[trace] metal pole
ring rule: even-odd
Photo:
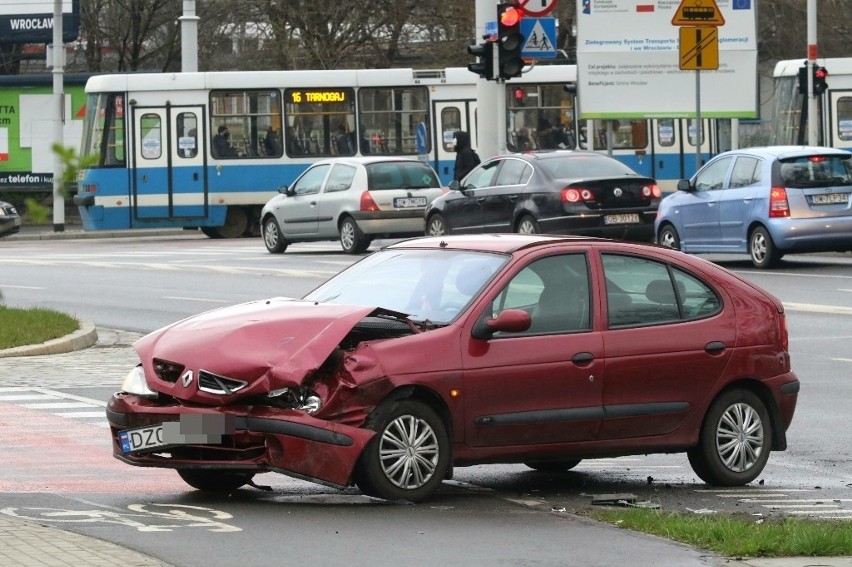
[[[498,154],[500,148],[498,140],[499,124],[505,125],[505,118],[497,120],[487,118],[498,116],[498,112],[505,114],[505,105],[500,110],[497,100],[500,85],[495,81],[478,78],[475,103],[476,111],[471,106],[469,117],[471,130],[475,129],[476,137],[471,131],[471,142],[483,160]],[[486,24],[490,21],[496,21],[496,8],[497,2],[493,0],[476,0],[475,5],[476,37],[475,44],[480,42],[486,31]],[[502,137],[505,141],[505,131]],[[505,94],[505,84],[503,89]],[[466,128],[462,124],[462,129]]]
[[[63,90],[64,60],[65,56],[63,40],[62,9],[62,0],[54,0],[53,25],[52,66],[54,105],[54,126],[53,139],[55,144],[62,145],[64,136],[64,97]],[[64,190],[62,180],[64,172],[62,161],[58,153],[54,153],[53,190],[53,232],[63,232],[65,227],[65,207]]]
[[[183,15],[177,19],[181,22],[181,54],[182,72],[194,72],[198,71],[198,23],[200,19],[196,14],[196,0],[183,0]]]
[[[807,65],[808,85],[808,144],[813,146],[818,144],[818,128],[821,121],[821,117],[818,112],[818,107],[817,100],[813,93],[813,75],[818,54],[817,45],[817,0],[808,0],[807,7],[807,41],[808,61]]]
[[[696,132],[695,136],[696,156],[696,172],[701,166],[701,148],[703,136],[702,135],[702,124],[700,96],[700,71],[696,69]]]

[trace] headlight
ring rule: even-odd
[[[299,388],[283,388],[271,391],[267,394],[266,399],[279,407],[302,410],[309,414],[315,414],[322,406],[322,400],[316,393],[303,387]]]
[[[143,368],[141,364],[130,370],[124,379],[121,389],[124,392],[137,395],[146,398],[156,399],[158,394],[149,388],[146,382]]]

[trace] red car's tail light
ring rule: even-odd
[[[779,316],[779,331],[781,346],[785,352],[789,351],[789,338],[786,320],[786,316],[783,312]]]
[[[576,203],[582,201],[586,202],[595,200],[594,194],[589,189],[581,188],[566,188],[562,189],[561,198],[563,202]]]
[[[364,191],[361,195],[360,202],[360,211],[367,212],[377,212],[380,210],[373,199],[368,191]]]
[[[769,217],[771,218],[790,217],[790,210],[785,187],[773,187],[770,192],[769,213]]]

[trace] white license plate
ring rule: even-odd
[[[127,430],[119,432],[119,440],[123,452],[128,453],[167,446],[164,440],[163,427],[160,423],[159,425],[145,427]]]
[[[848,203],[849,193],[833,193],[831,194],[819,194],[811,196],[811,201],[813,205],[836,204],[843,204]]]
[[[604,215],[604,224],[608,225],[615,224],[621,224],[638,223],[640,222],[639,215],[635,213],[630,214],[620,214]]]
[[[393,204],[395,208],[401,208],[426,207],[426,197],[401,197],[393,199]]]

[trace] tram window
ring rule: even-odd
[[[141,154],[143,159],[157,159],[161,157],[162,153],[162,133],[161,118],[156,114],[147,113],[142,115],[140,122],[140,126]]]
[[[507,143],[511,151],[520,151],[535,149],[576,148],[574,108],[574,96],[563,89],[561,85],[507,85],[508,122]]]
[[[453,142],[455,133],[461,129],[461,113],[458,107],[445,107],[441,112],[442,144],[445,152],[454,152]]]
[[[85,155],[99,156],[98,165],[105,166],[125,166],[125,134],[124,111],[124,95],[102,93],[89,95],[86,102],[87,113],[83,135],[82,149]]]
[[[180,112],[177,117],[177,133],[176,131],[177,141],[178,155],[183,158],[192,158],[196,157],[198,153],[197,130],[197,117],[195,113],[189,112]]]
[[[700,143],[696,144],[697,139],[697,134],[696,119],[687,119],[687,127],[689,144],[693,146],[699,145],[703,145],[704,141],[704,130],[703,125],[700,129]]]
[[[427,141],[430,137],[428,133],[428,117],[429,99],[427,87],[392,87],[390,88],[364,88],[359,91],[359,121],[361,125],[362,133],[369,145],[369,151],[373,154],[393,154],[414,155],[418,154],[417,141],[417,129],[422,120],[427,126]]]
[[[837,130],[839,139],[845,141],[852,140],[852,97],[840,97],[837,101]]]
[[[278,91],[212,91],[210,97],[211,103],[210,126],[209,130],[213,139],[210,147],[214,158],[265,158],[269,156],[265,141],[270,132],[280,132],[282,121],[280,96]]]
[[[674,129],[674,119],[657,119],[657,141],[659,146],[666,147],[673,146],[675,142]]]
[[[300,88],[298,89],[286,89],[284,93],[286,130],[284,150],[290,157],[311,156],[351,156],[356,154],[359,145],[356,129],[354,88]]]

